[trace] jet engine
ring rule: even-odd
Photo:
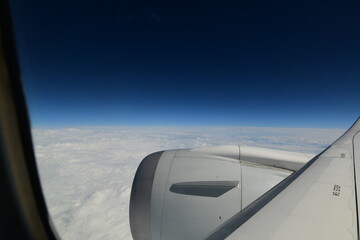
[[[234,215],[242,212],[245,208],[250,207],[253,202],[302,166],[314,156],[307,154],[242,146],[232,145],[195,149],[173,150],[154,153],[145,157],[139,166],[133,182],[130,203],[130,224],[132,236],[135,240],[166,239],[205,239],[209,236],[219,227],[231,219]]]

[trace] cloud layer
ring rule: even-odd
[[[159,150],[182,148],[192,148],[216,145],[235,144],[254,146],[301,152],[316,153],[320,152],[342,134],[345,130],[337,129],[313,129],[238,127],[198,127],[194,128],[158,127],[99,127],[95,128],[84,127],[80,128],[54,129],[33,129],[33,134],[36,156],[42,185],[48,207],[57,230],[62,239],[68,240],[77,239],[131,239],[128,217],[129,199],[133,177],[139,163],[146,155]]]

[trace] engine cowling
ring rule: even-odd
[[[252,162],[241,160],[240,151],[230,146],[223,146],[223,148],[216,147],[212,149],[192,150],[175,150],[159,152],[151,154],[144,159],[139,166],[135,176],[132,188],[130,203],[130,224],[132,235],[135,240],[156,239],[204,239],[218,227],[248,206],[254,201],[292,173],[293,171],[255,163],[257,158],[252,155]],[[264,156],[263,152],[259,151],[259,156]]]

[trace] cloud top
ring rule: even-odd
[[[128,217],[128,211],[132,180],[138,165],[145,156],[156,151],[180,148],[193,148],[217,145],[236,144],[272,148],[283,150],[313,153],[319,153],[345,131],[341,129],[313,129],[237,127],[185,127],[101,127],[91,128],[86,127],[82,128],[50,129],[32,129],[38,167],[42,185],[49,211],[58,232],[62,239],[131,239]]]

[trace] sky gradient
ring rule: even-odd
[[[347,128],[359,117],[360,101],[360,9],[358,1],[250,1],[205,1],[110,1],[106,3],[95,1],[62,1],[58,3],[43,1],[35,2],[16,0],[12,2],[15,31],[21,70],[33,125],[37,127],[143,125],[210,125],[312,127]]]

